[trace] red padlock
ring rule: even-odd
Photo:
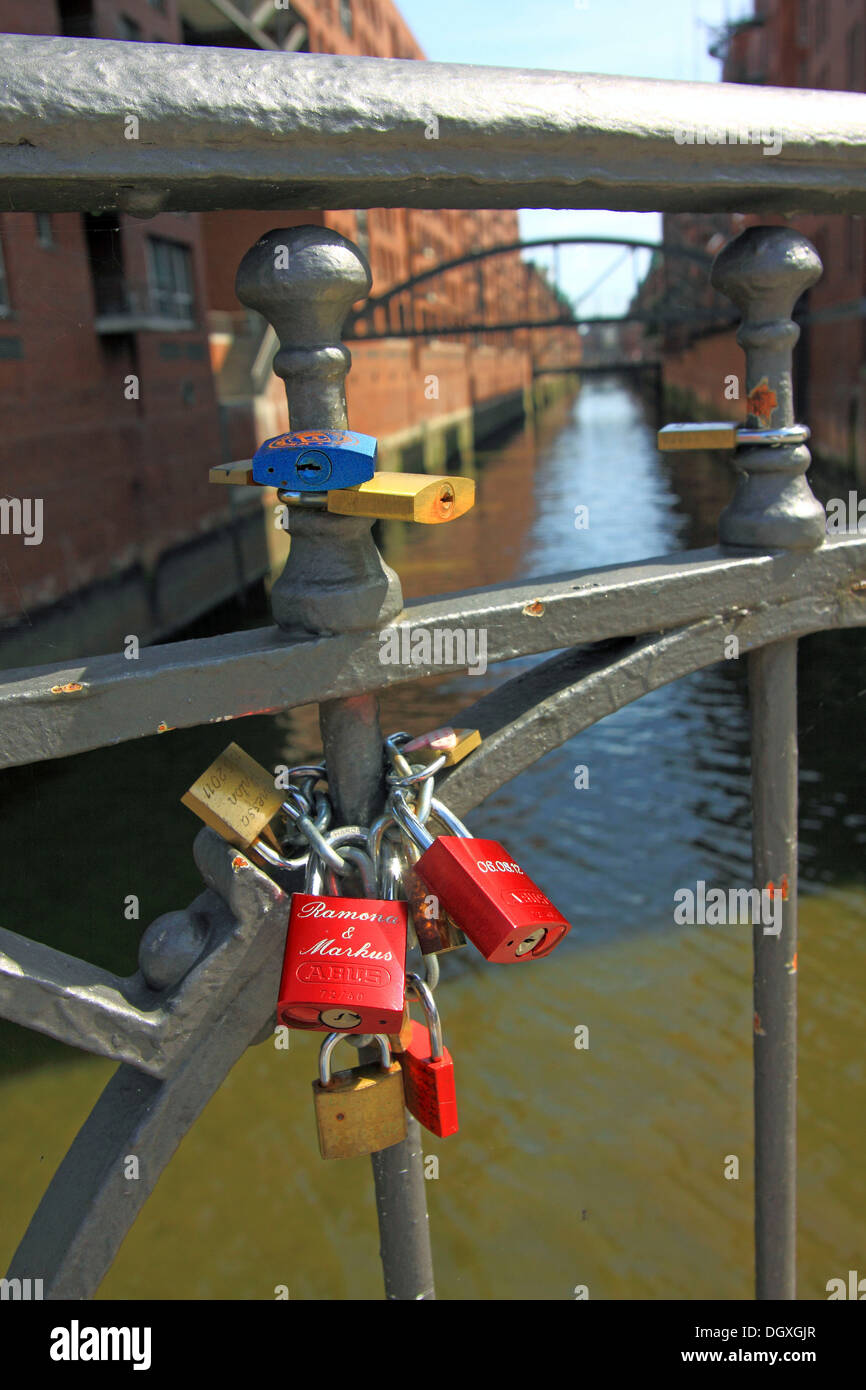
[[[394,819],[423,853],[406,875],[414,875],[488,960],[500,963],[519,962],[548,955],[570,930],[570,924],[498,842],[472,838],[464,825],[435,798],[432,804],[437,818],[456,832],[452,835],[433,838],[409,807],[399,787],[392,792],[389,803]]]
[[[331,897],[306,893],[293,894],[277,1011],[279,1021],[289,1027],[346,1033],[399,1033],[404,1015],[405,961],[408,915],[406,903],[379,899]]]
[[[427,1019],[427,1028],[413,1019],[411,1040],[405,1050],[395,1055],[403,1070],[406,1108],[425,1128],[442,1138],[459,1131],[453,1061],[443,1043],[441,1023],[435,1001],[429,987],[416,975],[410,973],[407,977],[407,991],[413,992],[424,1008]]]

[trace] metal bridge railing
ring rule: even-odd
[[[804,477],[810,456],[804,444],[751,445],[737,449],[738,491],[721,519],[719,548],[403,605],[398,577],[382,562],[365,519],[297,510],[289,560],[271,595],[276,627],[143,650],[137,663],[106,655],[69,666],[5,672],[0,680],[0,766],[23,764],[199,724],[318,702],[331,793],[345,822],[370,823],[384,799],[377,690],[434,674],[434,667],[381,665],[379,632],[389,624],[488,631],[488,661],[557,652],[460,713],[485,736],[481,748],[444,782],[448,802],[459,815],[581,729],[655,688],[722,658],[725,638],[735,633],[751,668],[754,882],[788,882],[780,937],[755,932],[756,1293],[763,1298],[794,1297],[796,1053],[796,642],[809,631],[866,624],[866,536],[826,539],[824,516]],[[781,153],[767,159],[761,146],[709,147],[676,141],[697,110],[716,127],[741,123],[741,89],[388,61],[7,37],[0,40],[0,103],[6,134],[0,150],[0,208],[22,210],[117,208],[147,216],[163,209],[525,206],[866,211],[866,96],[750,89],[752,124],[783,134]],[[158,918],[143,934],[138,973],[125,980],[8,931],[0,931],[0,1015],[120,1063],[50,1185],[14,1258],[9,1276],[42,1279],[49,1298],[91,1297],[181,1138],[246,1047],[272,1029],[288,902],[282,889],[206,828],[193,847],[206,889],[187,909]],[[370,287],[368,267],[354,246],[325,227],[270,232],[245,256],[238,277],[238,297],[274,325],[293,429],[346,428],[344,320]],[[712,280],[741,312],[751,428],[772,395],[774,428],[795,424],[791,384],[794,303],[822,269],[812,246],[786,228],[750,228],[717,257]],[[408,1139],[372,1159],[380,1207],[393,1213],[382,1243],[388,1297],[434,1297],[417,1125],[412,1120]],[[123,1180],[123,1155],[145,1155],[138,1183]],[[140,139],[123,137],[133,93]],[[275,271],[276,243],[290,247],[289,271]]]

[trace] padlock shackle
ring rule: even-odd
[[[321,1045],[319,1056],[319,1081],[324,1088],[330,1086],[332,1081],[330,1064],[333,1051],[338,1042],[348,1035],[338,1032],[334,1032],[327,1035]],[[374,1035],[374,1041],[379,1044],[382,1069],[386,1071],[391,1067],[391,1052],[388,1038],[384,1035]]]
[[[437,819],[449,829],[452,834],[460,838],[469,839],[473,838],[471,831],[443,802],[434,797],[431,801],[431,810]]]
[[[436,1061],[442,1060],[444,1053],[444,1047],[441,1020],[433,994],[426,982],[419,976],[410,972],[406,977],[407,993],[411,990],[422,1005],[426,1017],[431,1046],[431,1060]]]
[[[393,817],[409,839],[423,852],[429,849],[434,844],[434,838],[410,808],[401,788],[395,787],[389,798],[389,804]],[[435,805],[435,799],[431,799],[431,805]]]
[[[376,898],[378,894],[378,887],[372,859],[365,849],[358,846],[349,844],[343,847],[343,857],[357,867],[361,879],[365,898]]]
[[[403,743],[412,742],[412,735],[405,732],[398,732],[385,738],[384,743],[385,750],[393,765],[394,772],[388,775],[388,782],[392,787],[403,788],[419,784],[424,792],[429,785],[425,808],[419,818],[425,822],[429,809],[429,799],[432,794],[434,775],[447,763],[444,754],[430,764],[424,765],[419,771],[413,771],[411,764],[401,750]]]
[[[384,900],[391,901],[397,900],[397,888],[401,884],[404,871],[403,857],[406,852],[406,838],[401,835],[398,842],[387,839],[387,832],[392,825],[399,830],[396,820],[387,810],[373,822],[368,833],[367,842],[367,851],[372,861],[376,879],[378,896]]]

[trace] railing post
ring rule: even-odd
[[[352,358],[341,340],[343,324],[353,303],[369,294],[371,279],[367,261],[351,242],[324,226],[303,226],[268,232],[242,259],[235,289],[241,302],[264,315],[273,326],[280,342],[273,369],[285,382],[291,429],[338,429],[348,427],[344,380]],[[399,577],[385,565],[371,537],[372,520],[292,507],[290,513],[291,554],[271,593],[274,619],[287,633],[328,635],[375,630],[391,621],[403,608]],[[386,1294],[387,1298],[413,1300],[435,1298],[419,1126],[409,1115],[407,1140],[372,1156]],[[373,694],[323,701],[318,714],[335,812],[344,824],[371,824],[384,802],[382,738],[377,699]]]
[[[752,773],[754,885],[782,893],[780,934],[766,933],[760,920],[754,927],[754,1061],[756,1298],[769,1300],[796,1298],[797,939],[797,640],[791,639],[762,647],[749,655]],[[823,266],[808,239],[783,227],[750,227],[723,249],[714,264],[711,283],[735,302],[744,317],[736,338],[746,353],[747,427],[755,429],[795,425],[791,375],[792,351],[800,332],[790,315],[799,296],[820,278]],[[810,461],[809,449],[804,445],[740,446],[735,457],[740,476],[734,498],[720,519],[720,540],[726,544],[792,552],[821,546],[825,533],[825,514],[804,476]]]

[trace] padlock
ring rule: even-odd
[[[798,424],[788,426],[746,427],[730,422],[684,422],[666,425],[657,432],[657,445],[661,452],[694,451],[730,451],[747,446],[770,447],[805,444],[810,438],[809,426]]]
[[[333,1032],[323,1040],[319,1060],[319,1078],[313,1082],[314,1102],[320,1153],[323,1159],[349,1158],[377,1152],[400,1142],[406,1137],[407,1129],[402,1068],[398,1062],[392,1062],[387,1038],[380,1036],[375,1037],[380,1049],[380,1064],[368,1064],[331,1075],[330,1065],[331,1053],[343,1034]]]
[[[570,930],[570,924],[498,842],[473,838],[465,826],[434,798],[433,811],[454,833],[434,838],[412,812],[400,788],[394,788],[388,802],[391,812],[410,840],[423,852],[407,874],[407,880],[415,876],[488,960],[500,963],[520,962],[548,955]]]
[[[182,796],[181,802],[229,843],[242,850],[247,850],[259,839],[265,839],[278,849],[278,842],[269,825],[283,804],[283,794],[276,788],[274,776],[235,743],[231,743]]]
[[[430,763],[443,757],[442,766],[451,767],[462,761],[482,743],[480,730],[447,726],[415,738],[401,745],[400,752],[412,763]]]
[[[332,513],[405,521],[423,524],[441,524],[455,520],[469,511],[475,503],[475,483],[473,479],[457,475],[451,476],[378,471],[371,479],[357,486],[328,493],[327,510]]]
[[[378,444],[375,437],[344,430],[290,432],[264,441],[253,455],[252,466],[253,482],[293,492],[322,492],[353,487],[373,478]]]
[[[407,845],[411,861],[404,872],[402,886],[407,900],[419,947],[423,955],[439,954],[458,949],[466,944],[466,936],[454,919],[444,907],[437,894],[433,893],[414,870],[414,864],[419,857],[419,847],[410,840]]]
[[[317,878],[308,877],[308,885],[318,891],[293,894],[277,1009],[279,1020],[289,1027],[316,1030],[338,1029],[342,1033],[398,1033],[404,1022],[405,962],[409,912],[404,902],[377,898],[350,898],[321,894]],[[332,833],[326,837],[333,848],[342,838],[351,838],[353,831]]]
[[[441,1023],[434,997],[427,984],[416,975],[410,973],[407,977],[407,992],[413,993],[422,1004],[427,1020],[427,1027],[412,1019],[412,1035],[408,1047],[398,1055],[398,1060],[403,1072],[406,1108],[428,1130],[442,1138],[459,1131],[453,1059],[443,1043]]]

